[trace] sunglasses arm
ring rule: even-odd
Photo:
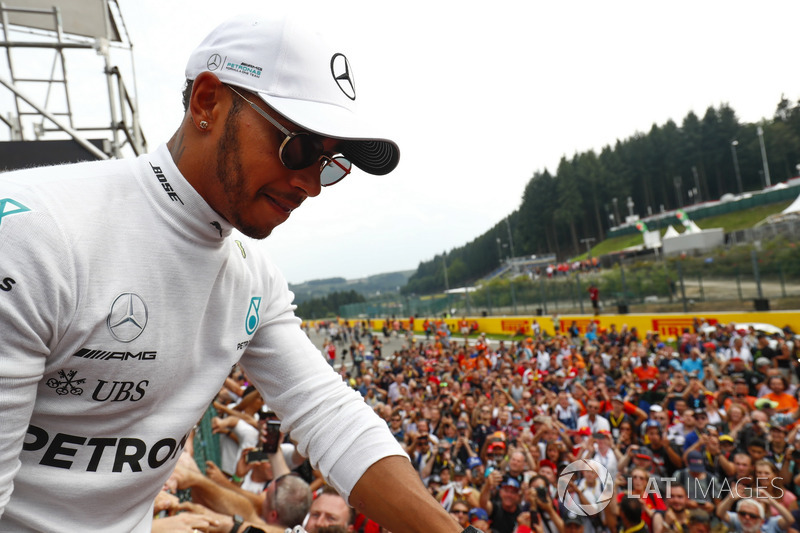
[[[284,127],[262,109],[254,103],[245,97],[231,86],[227,85],[233,92],[239,96],[246,102],[260,115],[277,128],[285,135],[290,137],[292,136],[291,132]]]

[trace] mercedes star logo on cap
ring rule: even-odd
[[[346,96],[352,100],[356,100],[356,95],[353,76],[347,59],[342,53],[335,53],[331,60],[331,72],[339,87]]]
[[[207,64],[207,68],[211,71],[217,70],[222,62],[222,57],[218,54],[214,54],[209,57]]]

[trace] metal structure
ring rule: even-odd
[[[119,158],[127,154],[139,155],[148,149],[140,125],[133,62],[133,49],[117,0],[12,0],[8,2],[0,1],[0,170],[44,164],[61,163],[85,159]],[[133,81],[133,91],[123,82],[123,72],[129,73]],[[130,58],[127,65],[115,64],[118,55]],[[68,72],[68,65],[79,73]]]

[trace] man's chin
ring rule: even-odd
[[[258,227],[247,225],[240,224],[236,226],[237,230],[243,234],[251,238],[258,240],[262,240],[268,237],[272,232],[274,228],[271,226],[266,228],[262,227]]]

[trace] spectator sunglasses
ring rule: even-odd
[[[248,99],[231,86],[227,85],[232,91],[250,105],[255,111],[286,136],[281,144],[278,153],[282,163],[288,170],[301,170],[309,167],[318,161],[320,162],[320,182],[322,186],[330,186],[340,181],[349,174],[352,168],[352,163],[341,154],[331,155],[326,154],[320,137],[308,132],[291,132],[253,102]]]

